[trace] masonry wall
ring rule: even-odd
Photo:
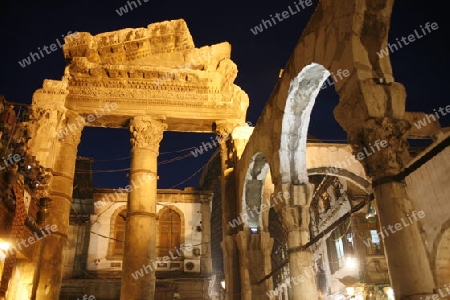
[[[416,210],[423,210],[425,213],[425,217],[420,219],[425,235],[426,248],[431,255],[433,249],[433,245],[444,224],[450,220],[450,203],[449,199],[450,191],[450,178],[449,174],[450,166],[450,147],[447,148],[429,160],[406,178],[407,190],[411,200]]]

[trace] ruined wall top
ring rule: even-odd
[[[195,48],[193,40],[188,28],[184,20],[173,20],[153,24],[149,24],[147,28],[128,28],[116,31],[103,33],[93,36],[89,33],[85,32],[77,33],[77,38],[66,38],[66,44],[63,49],[65,58],[70,59],[76,57],[85,57],[92,62],[110,64],[123,64],[129,62],[147,58],[156,57],[159,55],[193,49]],[[153,61],[158,64],[162,61]],[[151,58],[148,62],[151,64]]]

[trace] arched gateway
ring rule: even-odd
[[[150,24],[147,28],[125,29],[93,36],[86,32],[79,33],[77,39],[68,39],[64,49],[65,58],[68,62],[62,80],[46,80],[42,89],[37,90],[33,97],[33,121],[30,126],[33,138],[30,142],[31,151],[44,166],[53,170],[53,178],[49,193],[54,204],[47,221],[58,226],[59,232],[44,240],[40,266],[39,280],[36,294],[38,299],[58,299],[61,285],[62,253],[67,234],[76,155],[82,131],[85,126],[110,127],[128,127],[131,132],[131,159],[130,182],[141,182],[141,187],[130,192],[127,214],[121,299],[154,299],[155,273],[136,279],[132,278],[131,273],[156,259],[155,237],[156,233],[156,182],[158,149],[164,131],[201,132],[213,132],[213,123],[220,123],[222,129],[245,123],[246,111],[249,103],[247,94],[233,83],[237,74],[237,67],[230,59],[231,46],[226,42],[196,49],[185,22],[180,20]],[[137,228],[150,228],[144,232]]]

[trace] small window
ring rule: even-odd
[[[118,214],[115,221],[114,234],[114,238],[113,255],[116,256],[123,256],[124,243],[125,239],[126,217],[126,209]]]
[[[343,245],[342,238],[339,238],[339,239],[335,241],[337,256],[337,257],[339,264],[339,268],[341,268],[345,266],[345,258],[344,249]]]
[[[380,241],[379,236],[376,230],[370,230],[371,237],[372,243],[373,244],[380,244]]]

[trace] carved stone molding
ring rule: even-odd
[[[409,122],[405,120],[398,120],[390,118],[369,118],[355,134],[349,134],[349,142],[352,146],[354,154],[364,166],[367,175],[376,178],[395,175],[399,173],[410,158],[408,151],[409,146],[407,139],[411,126]],[[359,159],[358,154],[364,159]]]
[[[162,139],[164,130],[167,128],[167,124],[164,122],[163,118],[158,119],[148,116],[139,116],[130,120],[130,124],[129,128],[131,133],[131,139],[130,139],[132,147],[149,148],[156,152],[158,152],[160,142]]]

